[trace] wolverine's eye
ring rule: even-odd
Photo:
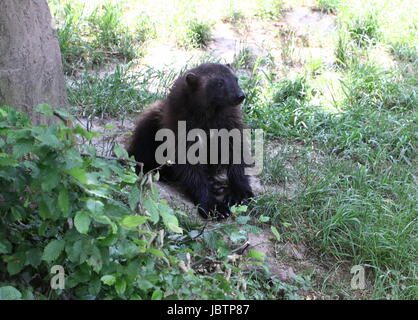
[[[218,80],[220,81],[217,81],[217,86],[221,88],[222,86],[223,88],[224,82],[222,80]]]

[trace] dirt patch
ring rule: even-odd
[[[265,260],[269,267],[270,272],[281,281],[292,281],[296,275],[292,266],[277,259],[275,252],[275,245],[271,239],[274,237],[270,232],[266,230],[259,234],[250,234],[249,237],[250,248],[260,252],[264,254],[267,260]]]
[[[159,70],[167,68],[170,70],[180,71],[186,66],[191,64],[194,60],[198,59],[205,54],[204,50],[199,49],[187,50],[170,44],[158,42],[151,42],[144,57],[141,60],[140,64],[143,66],[147,66]]]
[[[300,35],[313,34],[318,33],[326,37],[330,33],[335,32],[335,16],[316,11],[313,11],[311,7],[299,6],[287,11],[284,16],[284,22],[289,26],[296,30],[297,34]]]

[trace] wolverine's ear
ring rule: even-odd
[[[196,88],[198,85],[199,79],[197,75],[191,72],[186,74],[186,81],[189,86],[193,88]]]
[[[225,64],[225,66],[232,70],[233,70],[233,68],[231,64],[230,63],[226,63],[228,64]]]

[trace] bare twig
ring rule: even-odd
[[[250,245],[249,241],[248,243],[247,241],[245,244],[231,251],[232,255],[234,253],[241,255],[243,255],[245,251]]]
[[[195,268],[200,265],[204,264],[208,262],[213,263],[217,263],[219,264],[223,262],[224,261],[217,260],[214,258],[207,256],[199,260],[191,265],[191,268]]]
[[[205,223],[205,224],[199,233],[199,234],[192,238],[195,239],[201,236],[204,232],[208,224],[208,222]]]

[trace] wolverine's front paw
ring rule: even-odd
[[[225,203],[218,203],[216,206],[216,211],[215,215],[218,221],[226,219],[231,215],[231,212],[229,206]]]
[[[215,205],[209,206],[199,205],[198,208],[198,212],[201,216],[203,219],[215,218],[219,221],[228,218],[231,214],[231,212],[227,204],[223,203],[216,203]]]
[[[231,206],[240,204],[244,204],[248,202],[250,198],[252,198],[255,196],[254,195],[251,189],[243,189],[239,190],[236,190],[231,192],[226,200],[229,205]]]

